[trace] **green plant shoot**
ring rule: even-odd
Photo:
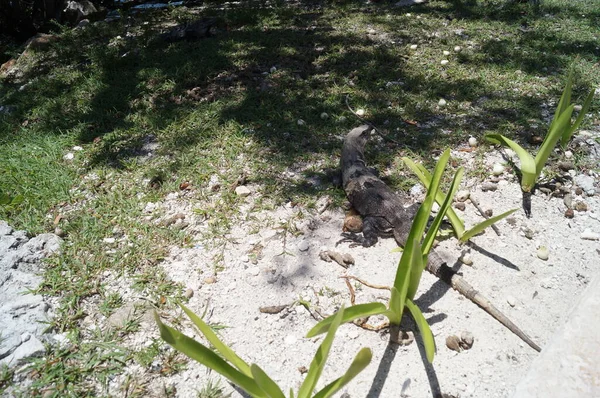
[[[165,324],[160,319],[159,315],[155,311],[155,319],[160,331],[161,338],[177,350],[222,375],[254,398],[286,398],[282,390],[257,364],[249,365],[236,354],[232,349],[222,342],[207,324],[199,317],[187,308],[181,304],[179,305],[215,349],[211,349]],[[329,324],[327,334],[317,351],[312,361],[307,375],[296,396],[291,389],[289,397],[306,398],[325,398],[330,397],[346,385],[368,365],[372,358],[371,350],[367,348],[362,348],[355,357],[347,371],[339,378],[335,380],[316,393],[314,391],[323,370],[338,327],[343,321],[343,307],[333,318]]]
[[[450,222],[456,235],[460,242],[465,242],[474,236],[478,234],[490,226],[511,214],[518,209],[512,209],[501,214],[490,218],[482,222],[477,224],[470,229],[466,231],[463,221],[450,206],[449,206],[446,212],[446,216]],[[403,161],[419,179],[424,186],[428,189],[431,183],[432,175],[422,164],[418,164],[406,157],[402,157]],[[442,206],[446,197],[440,190],[435,197],[436,202],[441,206]],[[461,178],[463,172],[459,170]],[[453,199],[454,194],[450,195]]]
[[[521,181],[521,187],[523,192],[531,192],[549,157],[554,148],[560,140],[562,148],[564,148],[574,133],[580,125],[591,104],[594,94],[594,90],[590,91],[575,122],[571,125],[571,119],[574,108],[574,104],[570,104],[571,100],[573,75],[573,70],[571,70],[564,90],[545,138],[535,158],[519,145],[513,141],[499,134],[488,134],[485,137],[489,142],[506,146],[515,151],[519,158],[521,163],[520,169],[522,174]]]

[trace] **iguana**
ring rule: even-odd
[[[365,165],[364,149],[373,128],[368,125],[363,125],[352,130],[346,137],[343,144],[341,159],[341,166],[343,187],[350,202],[354,209],[361,215],[363,220],[362,237],[353,233],[344,233],[346,240],[350,240],[365,247],[373,246],[380,237],[388,237],[393,236],[399,245],[404,246],[410,230],[413,217],[418,209],[417,204],[405,208],[401,199],[380,179]],[[453,270],[447,266],[438,254],[432,251],[429,256],[428,263],[426,269],[486,311],[538,352],[542,349],[482,295]]]

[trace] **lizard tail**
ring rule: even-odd
[[[475,289],[453,270],[445,264],[439,256],[434,253],[430,253],[430,260],[427,265],[427,271],[441,279],[455,290],[479,306],[534,349],[540,353],[541,348],[506,316],[499,310],[484,296]]]

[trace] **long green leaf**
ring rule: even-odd
[[[404,162],[417,176],[426,189],[430,188],[431,174],[422,164],[416,164],[410,158],[403,157],[402,159]],[[456,235],[459,239],[465,231],[464,223],[452,208],[449,208],[446,215],[454,229]],[[438,191],[435,198],[436,202],[441,206],[446,196],[440,191]]]
[[[261,398],[269,398],[251,377],[247,376],[230,365],[218,355],[208,348],[189,337],[163,323],[156,312],[153,313],[160,332],[161,338],[174,348],[182,353],[222,375],[235,384],[254,397]]]
[[[254,380],[262,390],[266,393],[269,398],[285,398],[284,394],[277,384],[256,364],[252,364],[250,367],[252,374]]]
[[[193,312],[183,305],[179,304],[182,309],[197,327],[199,330],[223,357],[243,373],[248,376],[252,375],[249,365],[238,356],[234,351],[221,341],[211,328],[199,317]]]
[[[521,187],[524,192],[529,192],[535,184],[537,176],[536,165],[536,161],[528,152],[515,142],[499,134],[489,134],[485,135],[485,139],[495,144],[502,144],[511,148],[519,157],[521,164],[521,172],[522,174]]]
[[[495,223],[511,214],[517,210],[517,208],[510,210],[498,215],[485,220],[467,231],[466,231],[460,239],[461,242],[465,242],[485,229]]]
[[[366,368],[371,361],[372,357],[372,351],[368,348],[362,348],[355,357],[349,368],[343,376],[333,381],[317,393],[313,398],[328,398],[337,392],[347,384],[355,377]]]
[[[577,118],[574,124],[569,129],[564,132],[561,138],[561,144],[563,148],[564,148],[572,136],[578,128],[582,122],[590,106],[594,96],[595,92],[594,90],[591,90],[587,97],[581,110],[579,113]]]
[[[342,324],[356,319],[374,315],[378,315],[384,313],[387,309],[385,305],[386,304],[374,302],[373,303],[359,304],[346,308],[343,310]],[[307,333],[306,337],[310,338],[328,331],[337,313],[324,319],[318,323]]]
[[[573,76],[574,71],[571,67],[567,81],[567,82],[560,99],[551,123],[549,130],[551,130],[557,122],[557,121],[571,103],[571,99]]]
[[[440,207],[438,213],[433,222],[430,226],[422,245],[422,252],[425,256],[429,253],[432,247],[438,231],[445,216],[449,209],[463,176],[464,170],[461,166],[455,174],[449,191]]]
[[[536,170],[536,178],[540,174],[548,158],[555,147],[558,141],[569,128],[574,105],[569,105],[559,117],[555,124],[553,123],[542,144],[535,158]]]
[[[406,292],[401,292],[403,295],[403,303],[402,311],[407,299],[413,299],[418,289],[420,282],[421,277],[426,265],[425,261],[427,260],[427,257],[423,255],[423,251],[420,245],[415,242],[416,246],[412,253],[411,263],[413,264],[411,269],[410,280]],[[396,322],[397,326],[400,322],[400,318],[397,323]]]
[[[427,359],[431,364],[433,361],[436,349],[434,337],[428,324],[420,309],[411,300],[407,300],[406,305],[415,321],[419,329],[423,342],[425,349]]]
[[[343,319],[344,313],[344,307],[342,307],[336,314],[323,341],[317,350],[310,365],[309,370],[298,392],[298,398],[310,398],[316,386],[324,367],[332,344],[335,337],[335,334]]]

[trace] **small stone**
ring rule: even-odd
[[[448,60],[444,59],[445,60],[441,60],[440,62],[441,66],[442,64],[443,66],[448,64],[449,62]]]
[[[583,189],[579,187],[578,186],[575,190],[576,195],[581,196],[583,193]]]
[[[507,296],[506,298],[507,302],[511,307],[515,307],[516,303],[516,299],[512,296]]]
[[[351,329],[348,333],[347,335],[349,339],[355,339],[359,337],[359,333],[358,330],[354,329]]]
[[[452,206],[458,210],[463,211],[465,210],[466,206],[464,202],[457,202]]]
[[[494,163],[492,173],[494,176],[498,176],[504,173],[505,169],[505,168],[502,164],[498,163]]]
[[[217,281],[216,277],[212,276],[210,277],[204,278],[204,283],[207,284],[213,284],[217,282]]]
[[[443,53],[444,56],[446,56],[450,55],[450,52],[446,50],[444,50]]]
[[[251,267],[246,270],[246,271],[249,275],[254,276],[258,276],[260,273],[260,268],[258,267]]]
[[[273,73],[277,71],[277,68],[274,66],[273,65],[270,69],[270,73]]]
[[[496,191],[497,189],[497,185],[493,183],[486,182],[486,183],[481,184],[481,189],[483,192],[490,191]]]
[[[438,213],[440,209],[440,205],[436,202],[435,201],[432,205],[432,206],[431,210],[433,214],[434,214]]]
[[[484,216],[488,218],[492,217],[493,215],[493,210],[491,209],[486,209],[484,212]]]
[[[537,251],[536,253],[538,258],[545,261],[548,260],[549,256],[549,249],[545,246],[540,246]]]
[[[116,239],[112,237],[108,237],[103,239],[103,242],[107,244],[111,244],[115,243]]]
[[[564,155],[566,159],[571,159],[573,157],[573,153],[570,151],[566,151],[565,150]]]
[[[454,52],[459,52],[463,49],[459,46],[455,46],[454,48]]]
[[[417,198],[424,194],[424,189],[422,185],[420,184],[415,184],[415,185],[411,187],[409,192],[411,196]]]
[[[71,149],[74,151],[81,151],[84,149],[80,146],[75,146]]]
[[[445,99],[441,98],[440,100],[439,98],[438,105],[441,107],[445,106],[447,103]]]
[[[461,341],[458,336],[453,335],[446,337],[446,346],[450,349],[457,352],[462,352]]]
[[[194,293],[193,289],[190,288],[186,289],[184,296],[189,299],[189,298],[193,297]]]
[[[308,242],[306,240],[302,240],[297,246],[298,250],[302,252],[308,251],[308,250],[310,246]]]
[[[66,233],[60,227],[56,227],[54,231],[54,234],[62,238],[66,236]]]
[[[462,331],[461,334],[460,340],[461,340],[460,344],[463,349],[469,349],[473,346],[474,342],[474,336],[471,332],[467,331]]]
[[[471,136],[468,141],[469,146],[472,147],[476,147],[478,144],[478,142],[476,138],[472,136]]]
[[[412,50],[416,50],[418,46],[415,44],[414,44],[410,46],[411,51]]]
[[[361,108],[356,110],[356,114],[361,117],[363,117],[366,113],[367,112],[363,109]]]
[[[329,116],[326,112],[322,112],[320,116],[321,119],[325,120],[329,118]]]
[[[557,163],[557,165],[560,170],[565,171],[573,170],[575,167],[573,163],[568,161],[562,161]]]
[[[592,232],[591,230],[587,229],[585,229],[583,233],[580,235],[581,239],[588,240],[593,240],[595,241],[600,240],[600,234],[598,233]]]
[[[473,264],[473,260],[470,254],[469,253],[465,253],[458,259],[464,264],[470,266]]]
[[[563,202],[567,208],[568,209],[572,209],[572,195],[570,194],[566,194],[564,198],[563,197]]]
[[[588,207],[586,203],[581,201],[577,201],[575,205],[575,210],[582,212],[584,212],[588,210]]]
[[[567,218],[574,218],[574,213],[573,209],[570,208],[565,211],[564,216]]]
[[[576,112],[580,112],[582,109],[582,105],[574,105],[573,110]]]
[[[347,118],[345,116],[341,116],[338,118],[338,122],[343,123],[347,121]]]
[[[455,199],[459,202],[465,202],[470,196],[470,191],[466,190],[461,190],[459,191],[458,191],[455,197]]]
[[[305,125],[305,121],[302,119],[298,119],[297,122],[298,125],[301,126]]]
[[[70,152],[68,153],[62,157],[64,158],[62,159],[69,161],[74,159],[74,154]]]
[[[235,188],[235,194],[241,197],[246,197],[250,195],[251,194],[251,190],[247,187],[242,185]]]

